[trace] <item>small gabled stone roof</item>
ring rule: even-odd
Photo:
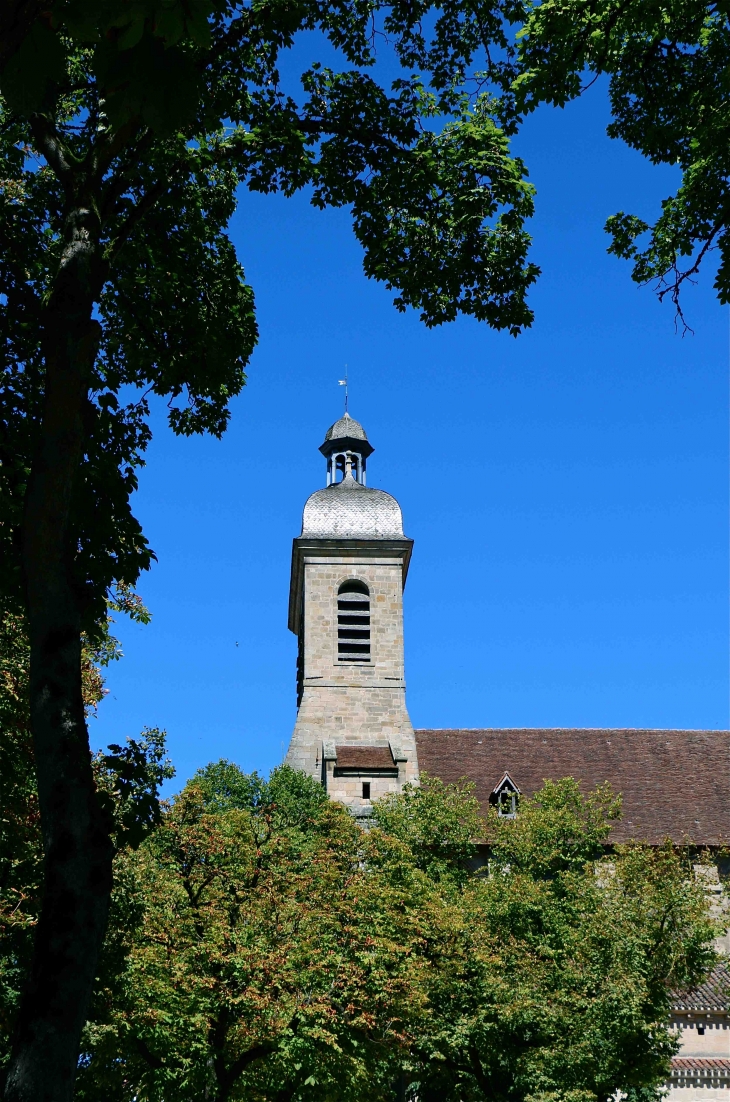
[[[397,766],[389,745],[338,745],[336,747],[336,759],[335,768],[338,773],[344,770],[355,772],[383,771],[384,770],[397,772]]]
[[[475,783],[477,799],[486,812],[492,792],[506,772],[523,795],[530,795],[542,787],[543,780],[574,776],[585,792],[607,781],[623,801],[623,818],[612,827],[611,842],[624,842],[633,838],[660,845],[667,837],[677,843],[718,846],[730,842],[730,732],[717,730],[603,729],[432,729],[415,731],[420,769],[449,783],[465,778]]]

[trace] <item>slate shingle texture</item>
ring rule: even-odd
[[[301,537],[324,539],[404,539],[401,509],[397,501],[386,492],[363,485],[348,475],[344,480],[314,492],[304,505]]]
[[[491,794],[507,771],[522,794],[530,795],[540,788],[544,780],[573,776],[585,791],[607,781],[623,799],[623,818],[612,827],[611,842],[624,842],[634,837],[656,845],[667,839],[704,845],[718,845],[730,843],[730,732],[716,730],[579,729],[449,729],[416,731],[419,769],[450,783],[464,777],[476,784],[476,795],[485,810]]]

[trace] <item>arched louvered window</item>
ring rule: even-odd
[[[338,662],[366,662],[370,660],[370,599],[368,587],[364,583],[357,581],[348,581],[341,585],[338,592]]]

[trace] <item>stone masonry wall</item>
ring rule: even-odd
[[[407,760],[399,764],[398,784],[418,778],[415,740],[405,701],[403,642],[402,563],[396,558],[363,557],[359,559],[311,556],[304,559],[304,645],[303,694],[286,762],[318,778],[322,778],[322,742],[332,741],[341,746],[392,742],[401,748]],[[337,649],[337,593],[342,582],[355,579],[365,582],[370,591],[371,621],[371,658],[367,663],[339,663]]]

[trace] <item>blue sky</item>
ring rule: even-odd
[[[605,217],[621,208],[653,219],[676,178],[604,135],[608,117],[604,92],[598,86],[565,110],[540,110],[516,142],[538,191],[532,257],[544,271],[530,298],[537,317],[531,330],[516,340],[467,319],[428,332],[414,314],[398,315],[385,288],[366,279],[347,211],[316,212],[302,195],[290,199],[243,194],[230,231],[256,295],[261,335],[243,395],[234,402],[231,427],[222,441],[175,439],[159,420],[135,505],[159,561],[139,586],[154,618],[148,627],[117,623],[126,657],[109,670],[109,693],[91,727],[92,742],[100,746],[154,725],[166,728],[179,783],[205,762],[226,756],[247,769],[267,770],[282,760],[295,719],[295,639],[286,628],[291,538],[299,533],[304,499],[324,483],[324,462],[317,450],[326,429],[341,413],[343,364],[349,364],[352,414],[362,421],[376,450],[368,467],[369,482],[397,496],[415,549],[405,597],[408,704],[414,725],[440,727],[516,726],[723,727],[728,725],[728,311],[715,301],[709,267],[684,303],[694,335],[677,335],[671,306],[630,282],[628,265],[606,255]]]

